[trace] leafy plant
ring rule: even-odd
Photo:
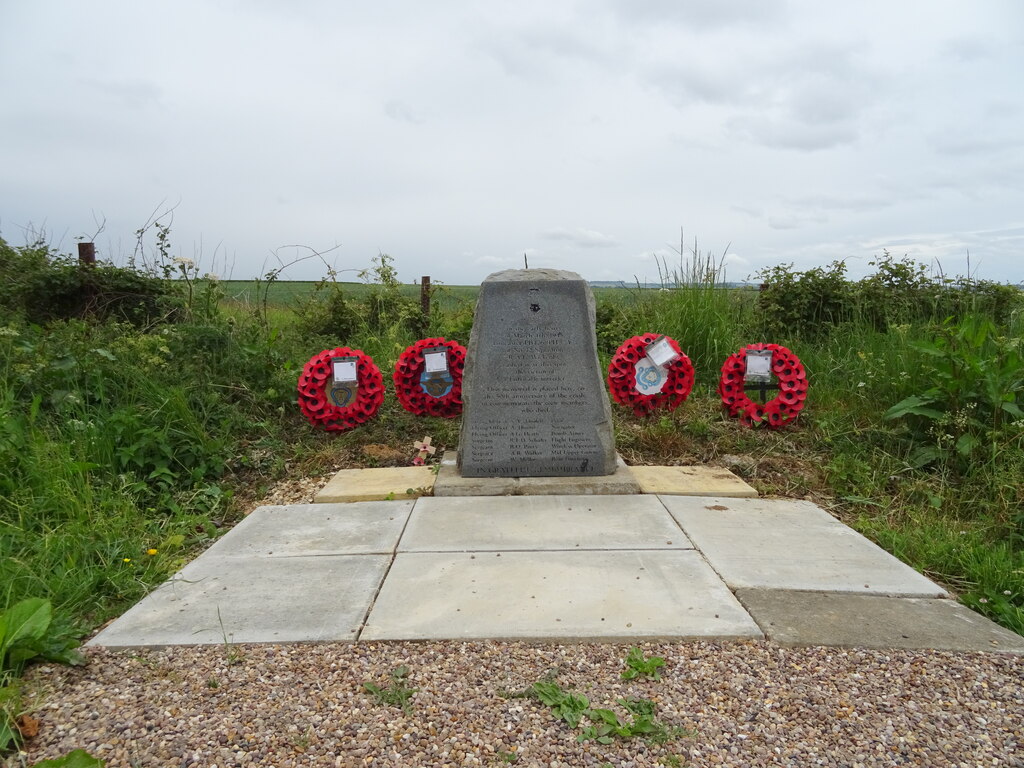
[[[58,758],[41,761],[33,764],[30,768],[104,768],[105,762],[97,758],[93,757],[83,750],[77,749],[68,754]]]
[[[409,668],[403,665],[398,667],[390,673],[391,684],[383,687],[371,682],[365,682],[362,687],[373,695],[377,704],[399,707],[407,714],[411,713],[412,708],[411,701],[412,697],[419,689],[407,686],[407,680],[409,673]]]
[[[53,616],[50,601],[39,598],[29,598],[16,603],[0,615],[0,752],[19,740],[19,733],[15,723],[21,706],[20,686],[16,680],[27,662],[37,657],[69,664],[84,664],[84,658],[77,650],[77,642],[64,632],[50,632]]]
[[[1000,450],[1011,444],[1021,445],[1022,431],[1012,425],[1024,422],[1024,414],[1019,399],[1024,393],[1024,347],[1020,338],[1000,336],[992,320],[972,315],[958,325],[947,321],[940,329],[934,341],[917,342],[910,345],[924,356],[924,381],[931,385],[920,393],[908,396],[887,410],[884,418],[905,420],[916,445],[911,455],[911,464],[919,467],[937,461],[963,471],[972,459],[993,460]]]
[[[625,661],[626,668],[621,675],[622,680],[626,681],[641,677],[646,677],[656,681],[660,680],[660,674],[659,669],[665,665],[664,657],[653,656],[648,659],[637,646],[629,649]]]
[[[581,693],[563,690],[554,679],[546,678],[535,683],[521,694],[537,700],[550,707],[557,718],[563,720],[572,728],[577,728],[585,718],[590,724],[583,726],[577,736],[578,742],[593,740],[603,744],[610,744],[616,739],[642,738],[651,743],[664,743],[670,739],[686,734],[682,729],[667,726],[656,719],[654,702],[647,699],[621,698],[616,701],[632,716],[632,720],[624,720],[615,711],[605,708],[591,707],[589,699]]]
[[[540,701],[551,708],[556,718],[564,720],[570,727],[575,728],[579,725],[581,719],[589,710],[589,700],[585,695],[563,690],[553,679],[546,679],[536,682],[528,691],[528,695]]]
[[[38,657],[67,664],[84,664],[84,658],[77,649],[77,642],[65,633],[49,633],[53,619],[52,607],[49,601],[41,598],[29,598],[16,603],[0,615],[0,673],[20,674],[26,662]]]

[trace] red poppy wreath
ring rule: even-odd
[[[671,411],[684,402],[691,392],[694,382],[694,371],[691,361],[681,350],[677,342],[672,338],[653,333],[648,333],[625,340],[613,356],[608,369],[608,385],[614,400],[618,403],[631,408],[636,416],[643,417],[660,408]],[[661,339],[674,354],[674,359],[660,366],[649,357],[648,349],[656,344]]]
[[[806,400],[808,385],[805,369],[796,355],[786,348],[779,345],[758,343],[747,345],[729,357],[722,366],[719,390],[724,406],[732,416],[736,416],[747,426],[764,425],[770,428],[779,428],[793,421],[803,408]],[[747,372],[748,352],[764,352],[771,351],[771,358],[768,370],[777,381],[778,395],[762,404],[755,402],[747,394],[745,390],[759,386],[748,381]]]
[[[453,418],[462,412],[461,390],[466,351],[458,342],[436,337],[421,340],[410,346],[400,355],[396,363],[393,375],[396,396],[404,409],[414,414]]]
[[[370,356],[359,350],[341,347],[321,352],[310,359],[298,380],[298,402],[301,410],[312,425],[330,431],[342,432],[352,429],[372,419],[383,401],[384,387],[382,374]]]

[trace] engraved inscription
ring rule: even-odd
[[[466,477],[502,476],[511,477],[601,475],[614,472],[614,439],[611,433],[609,404],[598,365],[593,322],[593,298],[586,283],[577,274],[552,270],[519,270],[494,274],[483,283],[472,332],[463,387],[464,405],[458,467]]]
[[[483,356],[492,375],[476,391],[479,412],[473,424],[467,455],[473,465],[485,466],[500,475],[529,476],[542,469],[545,474],[585,475],[603,448],[592,431],[582,427],[590,410],[587,388],[578,377],[557,364],[563,359],[569,339],[562,330],[526,327],[514,329],[493,343]]]

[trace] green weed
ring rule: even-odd
[[[673,726],[668,726],[656,719],[654,702],[647,699],[620,698],[616,701],[632,718],[624,719],[614,711],[606,708],[591,707],[588,697],[581,693],[563,690],[553,678],[545,678],[535,683],[519,695],[537,700],[551,708],[553,714],[573,729],[580,728],[577,741],[595,741],[601,744],[609,744],[618,739],[641,738],[651,744],[663,744],[672,739],[688,735],[685,731]]]
[[[912,346],[924,355],[923,380],[926,386],[920,393],[908,396],[885,412],[885,419],[901,419],[907,422],[915,445],[909,461],[917,468],[936,461],[952,466],[960,473],[977,460],[992,462],[1008,447],[1024,447],[1024,410],[1018,400],[1024,396],[1024,342],[1018,337],[1001,336],[990,319],[971,316],[958,325],[947,322],[940,329],[934,341],[916,342]]]
[[[77,749],[62,757],[38,762],[34,763],[30,768],[102,768],[106,765],[104,761],[93,757],[83,750]]]
[[[640,677],[645,677],[657,681],[661,680],[659,669],[665,665],[665,659],[659,656],[645,657],[642,651],[637,647],[630,647],[624,662],[626,667],[621,676],[621,680],[628,681]]]
[[[363,689],[372,694],[377,704],[397,707],[407,714],[412,712],[412,697],[419,689],[407,686],[409,670],[405,665],[398,667],[390,673],[391,683],[385,686],[381,686],[371,682],[364,682]]]

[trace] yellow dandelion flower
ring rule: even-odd
[[[146,554],[150,556],[156,555],[158,552],[158,550],[154,548],[151,548],[147,550]]]
[[[123,562],[126,563],[131,563],[131,558],[126,558],[128,557],[124,558],[123,557]]]

